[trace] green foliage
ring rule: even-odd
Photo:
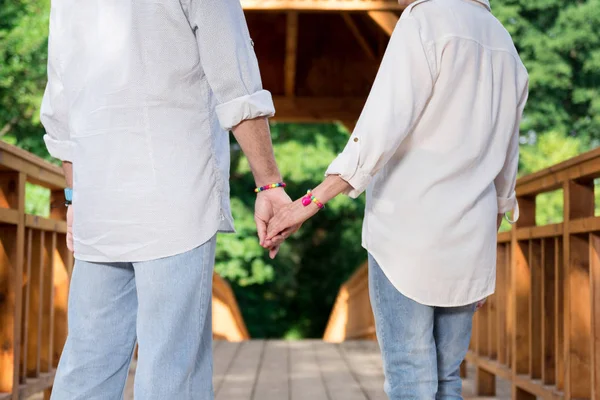
[[[0,0],[0,136],[4,136],[16,143],[21,147],[49,159],[42,140],[43,130],[39,122],[39,108],[46,81],[47,43],[50,0]]]
[[[280,255],[272,261],[257,243],[253,215],[254,198],[252,178],[246,160],[234,144],[232,154],[232,205],[237,234],[219,236],[216,270],[231,282],[250,331],[254,337],[283,337],[292,339],[321,336],[340,284],[363,262],[366,256],[360,245],[364,198],[353,201],[344,197],[336,199],[314,218],[306,223],[302,230],[282,246]],[[521,129],[522,136],[520,175],[530,173],[569,158],[600,144],[600,0],[492,0],[493,11],[511,34],[530,74],[530,94]],[[39,122],[39,107],[46,80],[46,55],[49,0],[0,0],[0,138],[49,159],[42,140],[43,130]],[[338,125],[273,124],[273,135],[276,154],[293,198],[297,198],[320,181],[327,166],[345,144],[348,134]],[[541,224],[561,221],[562,197],[560,191],[539,196],[537,202],[537,222]],[[48,215],[48,190],[27,185],[27,212],[39,215]]]
[[[581,1],[577,0],[496,0],[492,2],[493,12],[512,35],[522,58],[530,74],[530,95],[522,128],[523,132],[533,131],[538,133],[555,132],[577,136],[585,140],[600,140],[600,28],[600,0]]]
[[[306,223],[300,232],[284,243],[276,260],[270,260],[264,250],[258,245],[253,217],[254,198],[253,179],[246,160],[238,149],[232,153],[232,206],[238,232],[234,235],[221,235],[218,242],[216,270],[231,281],[246,322],[253,337],[317,337],[322,335],[328,315],[340,285],[367,256],[359,243],[364,202],[363,198],[353,201],[345,197],[337,198],[314,218]],[[320,181],[326,168],[331,161],[343,148],[348,138],[348,132],[336,125],[271,124],[275,151],[281,171],[289,186],[289,193],[292,198],[298,198]]]
[[[50,213],[50,190],[46,188],[28,183],[26,185],[26,191],[25,212],[28,214],[35,215],[43,217],[49,217]]]

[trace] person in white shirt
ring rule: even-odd
[[[518,165],[519,125],[528,94],[528,74],[508,33],[492,14],[488,0],[422,0],[413,3],[404,11],[394,31],[364,109],[345,149],[328,168],[326,179],[307,196],[280,210],[268,224],[266,246],[273,246],[292,233],[297,225],[314,215],[323,205],[341,192],[355,198],[367,189],[367,204],[363,229],[363,246],[369,251],[371,299],[386,373],[386,391],[391,399],[461,399],[459,367],[467,351],[475,306],[495,290],[496,242],[501,216],[514,209],[513,219],[518,218],[515,188]]]
[[[271,185],[258,194],[255,214],[260,238],[264,240],[266,225],[275,208],[292,202],[282,189],[279,171],[274,158],[267,118],[275,113],[270,93],[263,90],[258,65],[239,0],[191,0],[78,2],[74,0],[53,1],[51,9],[47,84],[40,117],[46,129],[45,141],[50,154],[62,160],[69,187],[68,240],[76,259],[69,297],[69,334],[56,375],[52,396],[53,400],[121,399],[135,343],[140,344],[134,396],[141,399],[212,400],[212,348],[211,289],[216,233],[234,230],[229,204],[229,151],[228,130],[232,130],[250,163],[258,187]]]

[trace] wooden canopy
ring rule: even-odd
[[[379,0],[242,0],[251,34],[261,69],[264,88],[272,92],[277,112],[275,118],[280,121],[309,122],[340,121],[352,127],[361,111],[373,81],[390,36],[401,12],[411,0]]]

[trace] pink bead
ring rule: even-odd
[[[311,198],[309,196],[305,196],[307,197],[302,198],[302,203],[304,207],[305,205],[305,207],[309,205],[310,205],[311,201]]]

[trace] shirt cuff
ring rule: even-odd
[[[226,130],[230,130],[243,121],[260,117],[271,117],[275,114],[275,110],[272,97],[270,92],[265,90],[261,90],[252,94],[240,97],[219,105],[215,108],[221,127]]]
[[[354,151],[347,149],[339,155],[330,165],[325,174],[326,176],[333,175],[339,175],[344,180],[350,184],[351,188],[343,194],[345,194],[352,198],[356,198],[362,194],[367,188],[370,183],[372,178],[370,174],[364,174],[358,167],[358,149]]]
[[[53,157],[62,161],[73,162],[74,144],[72,141],[66,140],[58,140],[47,134],[44,136],[44,140],[49,153]]]
[[[512,219],[505,217],[508,222],[512,224],[516,223],[519,218],[519,209],[518,202],[516,198],[516,194],[514,191],[511,196],[507,198],[501,197],[497,197],[498,205],[498,214],[505,214],[511,211],[513,211]]]

